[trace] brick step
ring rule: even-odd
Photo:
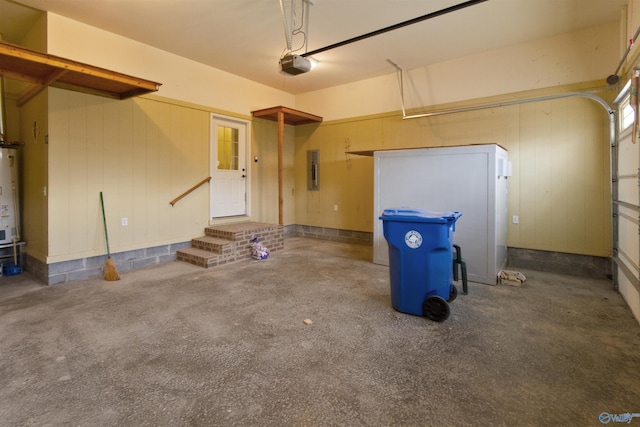
[[[240,241],[253,238],[256,235],[262,242],[267,236],[282,235],[283,233],[283,227],[278,225],[266,223],[252,222],[248,222],[244,223],[239,223],[205,227],[205,235],[234,241]]]
[[[209,261],[218,257],[219,255],[212,252],[201,249],[190,247],[180,249],[176,252],[177,260],[180,261],[187,262],[194,265],[206,268],[209,268]]]
[[[213,237],[206,235],[198,238],[192,239],[191,243],[191,247],[208,251],[218,254],[227,254],[232,252],[235,248],[235,242],[221,238]]]
[[[255,236],[269,249],[270,253],[284,249],[284,231],[283,226],[265,223],[251,222],[205,227],[205,236],[192,239],[190,247],[177,251],[177,260],[186,262],[206,268],[243,260],[250,259],[252,254],[252,240]]]
[[[241,260],[233,254],[227,255],[218,254],[205,250],[189,247],[188,248],[184,248],[177,251],[177,260],[186,262],[198,266],[206,268],[210,268],[234,262]]]

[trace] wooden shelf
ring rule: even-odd
[[[284,113],[284,123],[291,125],[298,125],[312,123],[318,123],[323,121],[322,117],[285,107],[281,106],[278,106],[260,110],[252,111],[252,116],[255,117],[274,121],[278,121],[278,113],[280,112]]]
[[[76,91],[117,99],[125,99],[159,90],[160,83],[147,80],[112,71],[67,59],[27,49],[23,47],[0,41],[0,76],[33,84],[34,85],[18,98],[18,107],[49,86]]]
[[[380,148],[373,150],[351,151],[347,151],[346,154],[365,156],[373,157],[375,152],[394,151],[416,149],[424,149],[445,148],[460,147],[475,146],[496,145],[501,148],[506,150],[506,148],[499,144],[489,144],[479,143],[477,144],[460,144],[444,146],[418,146],[401,148]]]

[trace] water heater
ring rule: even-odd
[[[19,240],[19,216],[18,193],[18,149],[13,147],[2,147],[0,150],[0,244],[13,243],[14,239]]]

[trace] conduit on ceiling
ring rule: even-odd
[[[619,78],[618,74],[630,51],[633,47],[637,39],[640,34],[640,28],[639,26],[633,37],[630,41],[624,54],[615,71],[612,75],[608,76],[606,80],[609,85],[614,85],[618,83],[620,76]]]
[[[339,47],[372,37],[410,25],[417,23],[453,12],[481,3],[488,1],[489,0],[469,0],[469,1],[455,5],[415,18],[387,27],[359,36],[321,48],[301,54],[302,57],[307,57]]]

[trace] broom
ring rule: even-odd
[[[100,199],[101,203],[103,220],[105,235],[107,251],[107,260],[104,269],[104,276],[105,280],[110,281],[116,281],[121,279],[118,273],[114,262],[110,256],[109,244],[105,212],[104,207],[103,195],[100,191]]]

